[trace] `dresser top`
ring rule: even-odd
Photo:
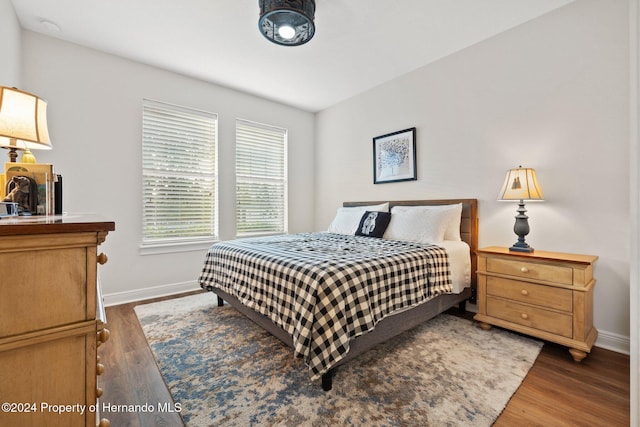
[[[534,250],[536,251],[529,253],[523,252],[511,251],[506,247],[498,247],[494,246],[492,247],[487,247],[479,249],[476,253],[481,254],[507,255],[511,257],[518,257],[524,259],[533,259],[570,262],[584,264],[593,264],[598,258],[598,256],[566,253]]]
[[[91,232],[107,232],[115,230],[115,223],[97,215],[93,214],[64,214],[62,215],[44,215],[5,217],[0,218],[0,236],[39,234],[64,233]]]

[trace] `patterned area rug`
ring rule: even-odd
[[[375,348],[337,369],[332,391],[323,392],[319,381],[311,383],[309,371],[301,360],[294,358],[289,348],[229,306],[217,307],[214,294],[206,293],[139,306],[135,309],[163,376],[175,401],[182,406],[181,414],[187,426],[481,426],[490,426],[500,414],[528,372],[540,351],[543,343],[498,329],[483,331],[474,322],[443,314]]]

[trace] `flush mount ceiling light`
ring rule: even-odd
[[[315,0],[259,0],[260,11],[259,28],[264,37],[276,44],[287,46],[296,46],[301,45],[309,41],[313,36],[315,32],[314,18],[315,10]]]

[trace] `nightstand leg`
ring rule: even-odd
[[[569,351],[575,362],[581,362],[587,355],[587,353],[583,351],[576,349],[570,348]]]
[[[482,327],[480,328],[486,331],[490,330],[492,327],[493,326],[489,324],[484,322],[479,322],[479,326]]]

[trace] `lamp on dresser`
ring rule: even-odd
[[[22,163],[35,163],[35,159],[30,149],[52,149],[48,131],[46,113],[47,103],[36,95],[13,88],[0,86],[0,147],[9,149],[10,162],[17,162],[17,150],[24,150]]]
[[[531,168],[523,168],[520,166],[516,169],[510,169],[507,173],[505,180],[498,196],[498,201],[509,201],[518,200],[519,202],[514,229],[515,234],[518,235],[518,241],[508,249],[511,251],[524,252],[532,252],[535,250],[525,242],[525,236],[529,234],[530,229],[524,201],[530,201],[534,200],[539,201],[543,201],[543,195],[540,187],[537,181],[535,170]]]

